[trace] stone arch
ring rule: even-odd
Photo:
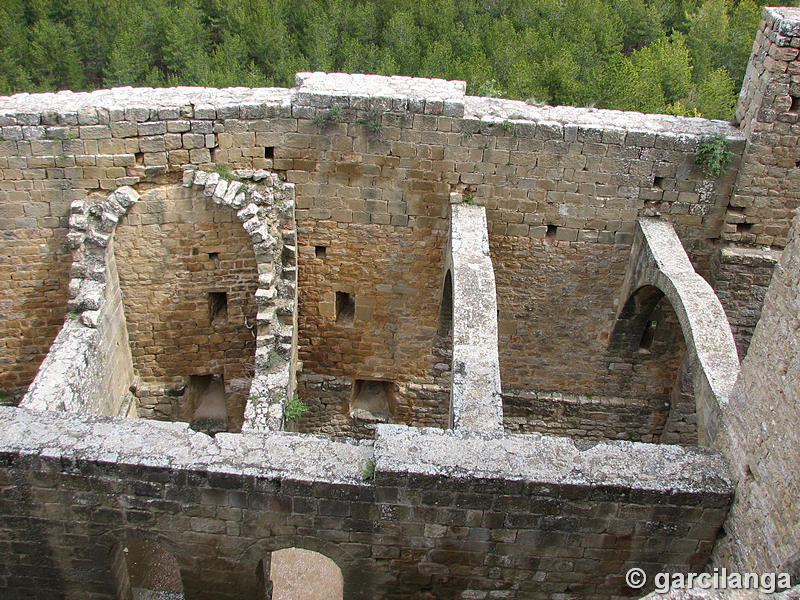
[[[665,295],[659,288],[652,285],[643,285],[634,291],[627,300],[619,312],[610,341],[609,345],[624,350],[631,350],[640,347],[651,316],[656,306]]]
[[[215,204],[229,207],[233,210],[251,241],[258,271],[258,286],[255,296],[257,306],[256,331],[255,372],[245,410],[243,430],[278,430],[283,428],[283,412],[287,401],[293,392],[296,348],[293,317],[296,300],[296,264],[294,214],[294,186],[280,182],[276,174],[265,171],[234,171],[230,179],[219,174],[198,170],[184,172],[184,186],[198,189]],[[109,282],[118,287],[110,244],[119,220],[141,198],[135,189],[124,186],[101,198],[95,197],[73,202],[71,208],[69,240],[74,257],[69,288],[69,308],[74,318],[87,328],[98,328]]]
[[[662,296],[667,299],[676,313],[686,345],[686,356],[692,375],[697,410],[698,438],[701,444],[711,444],[717,431],[721,414],[740,369],[732,332],[722,305],[710,285],[694,269],[671,223],[654,219],[639,219],[637,226],[627,271],[620,295],[620,308],[609,342],[610,349],[632,346],[641,339],[648,316]]]
[[[342,545],[313,536],[291,535],[269,537],[254,543],[243,550],[236,559],[236,564],[243,566],[244,572],[254,574],[254,580],[258,590],[268,590],[270,585],[271,555],[283,549],[294,548],[310,551],[323,556],[334,564],[341,572],[345,598],[357,597],[366,579],[376,576],[374,560],[353,555]]]

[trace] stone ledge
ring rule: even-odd
[[[437,101],[441,104],[461,105],[460,114],[450,114],[446,111],[438,110],[439,114],[448,114],[448,116],[462,116],[466,85],[464,81],[401,76],[389,76],[316,72],[303,72],[296,75],[297,94],[307,94],[334,95],[339,96],[360,97],[421,99],[428,101]]]
[[[610,442],[593,442],[534,434],[490,437],[429,428],[411,428],[395,425],[378,425],[375,445],[376,475],[389,473],[499,480],[520,481],[562,485],[619,487],[647,491],[714,495],[724,499],[732,495],[733,485],[726,463],[718,452],[702,448],[620,441]]]
[[[371,442],[335,441],[320,436],[280,432],[261,434],[235,434],[221,433],[213,437],[191,430],[188,423],[168,422],[64,413],[41,412],[9,407],[0,407],[0,452],[25,456],[39,456],[171,469],[201,469],[219,473],[276,477],[304,481],[323,481],[333,483],[363,483],[363,471],[372,456]]]
[[[780,259],[782,251],[768,248],[756,248],[743,246],[731,245],[721,249],[720,256],[721,263],[732,264],[741,264],[755,266],[765,266],[769,265],[774,266]]]
[[[185,118],[203,119],[214,118],[250,118],[245,113],[253,107],[289,106],[291,90],[286,88],[247,88],[239,87],[222,89],[197,87],[146,88],[121,87],[88,92],[22,93],[0,98],[0,116],[19,115],[15,122],[27,125],[49,124],[46,113],[56,113],[64,115],[75,115],[75,124],[95,125],[105,120],[110,122],[159,120]],[[108,119],[99,119],[97,110],[109,110]],[[215,108],[231,107],[218,116]],[[4,125],[12,124],[0,122]]]
[[[734,142],[733,152],[739,154],[744,150],[745,133],[729,122],[695,117],[685,117],[606,109],[564,106],[538,106],[515,100],[467,96],[465,100],[465,117],[485,120],[505,120],[540,123],[554,130],[554,138],[569,141],[571,132],[563,131],[564,127],[584,128],[611,132],[615,130],[624,137],[626,133],[631,135],[631,140],[625,140],[628,145],[638,145],[653,146],[656,135],[687,138],[682,140],[685,144],[697,144],[692,138],[720,133]]]

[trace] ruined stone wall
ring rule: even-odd
[[[780,251],[761,248],[745,247],[737,245],[722,247],[717,259],[717,263],[712,269],[712,284],[723,305],[734,335],[740,360],[745,357],[756,325],[760,317],[765,294],[773,273],[775,265],[780,256]]]
[[[297,208],[298,230],[300,299],[299,310],[299,357],[303,364],[303,372],[299,377],[298,393],[312,407],[312,414],[304,418],[304,427],[319,426],[339,421],[342,432],[359,425],[349,419],[351,389],[354,379],[388,381],[397,386],[392,417],[397,423],[444,426],[448,405],[433,394],[409,393],[407,385],[431,382],[437,360],[433,353],[433,338],[437,328],[442,268],[446,231],[422,226],[415,228],[353,223],[340,224],[327,218],[317,221],[307,218],[308,209]],[[337,315],[336,292],[353,296],[353,315]],[[298,208],[308,201],[306,186],[297,184]],[[325,196],[318,200],[322,203],[337,204],[338,198]]]
[[[86,203],[77,201],[72,204],[70,220],[73,229],[69,237],[73,250],[73,261],[70,269],[69,304],[70,312],[35,378],[19,404],[29,409],[66,411],[116,416],[129,414],[132,401],[130,388],[134,381],[134,372],[122,299],[113,247],[114,240],[106,230],[119,214],[102,208],[111,206],[102,195]],[[134,203],[137,196],[129,187],[113,193],[115,210],[124,211],[122,204]]]
[[[773,275],[765,300],[761,318],[756,328],[738,380],[724,414],[725,425],[717,444],[729,461],[737,484],[736,498],[725,526],[726,536],[716,545],[714,563],[742,570],[793,572],[793,577],[800,577],[800,549],[797,542],[800,537],[800,523],[797,518],[800,487],[796,468],[800,461],[797,424],[800,419],[800,217],[797,217],[786,247]]]
[[[656,214],[673,222],[699,272],[708,273],[745,143],[740,131],[722,122],[564,107],[533,107],[521,102],[465,97],[463,84],[431,80],[304,74],[295,90],[130,90],[19,97],[0,102],[6,163],[48,165],[34,173],[28,168],[3,169],[4,210],[23,211],[34,176],[61,181],[58,199],[51,202],[51,211],[65,217],[68,201],[99,188],[168,182],[182,167],[272,167],[296,185],[298,272],[299,391],[312,408],[305,426],[339,421],[341,434],[359,426],[348,417],[349,389],[355,379],[391,381],[397,387],[394,421],[438,426],[443,413],[442,361],[434,354],[450,191],[487,207],[492,257],[497,273],[502,378],[510,392],[598,393],[614,397],[665,396],[680,359],[652,360],[649,374],[641,364],[614,372],[600,359],[613,323],[614,304],[636,217]],[[700,137],[716,132],[728,136],[736,158],[722,178],[708,178],[692,158]],[[16,348],[6,347],[4,378],[25,383],[32,371]],[[336,291],[355,295],[353,326],[335,323]],[[40,296],[27,286],[3,291],[4,301],[18,306]],[[16,320],[14,337],[38,335],[27,320]],[[42,257],[51,282],[60,281],[54,255]],[[45,335],[32,345],[43,355],[51,339]],[[28,221],[3,221],[19,235]],[[639,369],[648,387],[631,380],[629,373]],[[17,243],[6,237],[2,249],[10,254]],[[664,356],[676,357],[681,351],[676,341]],[[41,320],[44,313],[34,311],[26,316]],[[4,314],[0,327],[12,326]]]
[[[230,131],[247,130],[246,118],[261,120],[288,98],[287,90],[264,89],[237,95],[216,90],[187,92],[179,90],[101,92],[93,94],[20,95],[0,101],[0,257],[0,274],[6,284],[0,293],[0,389],[9,394],[24,390],[33,378],[67,314],[67,288],[71,255],[66,239],[70,204],[94,192],[106,193],[120,186],[164,180],[166,171],[173,172],[172,181],[179,181],[182,165],[211,165],[213,151],[231,140],[214,132],[215,109],[208,109],[207,101],[234,106],[220,113],[220,119],[231,119]],[[263,147],[243,149],[248,153],[237,161],[240,166],[263,168],[271,166]]]
[[[706,561],[731,494],[720,457],[705,450],[620,442],[579,445],[565,439],[527,436],[499,439],[464,438],[438,430],[380,426],[376,443],[346,443],[295,434],[218,434],[215,439],[192,431],[184,424],[116,419],[0,408],[0,533],[8,543],[0,545],[0,594],[23,594],[31,598],[114,598],[114,549],[126,540],[143,539],[157,543],[177,559],[187,599],[256,598],[258,562],[279,548],[300,547],[326,554],[343,570],[345,598],[510,598],[546,600],[560,593],[598,600],[630,596],[622,577],[632,565],[654,572],[696,570]],[[375,478],[365,482],[363,472],[372,459]]]
[[[255,293],[258,286],[258,272],[251,241],[232,209],[217,205],[195,189],[168,185],[144,192],[138,203],[131,207],[116,227],[114,248],[124,302],[133,361],[141,383],[140,416],[192,420],[191,407],[182,406],[181,397],[163,394],[164,387],[184,385],[192,375],[222,375],[228,392],[229,417],[240,425],[254,369],[256,308]],[[227,304],[223,309],[210,298],[211,294],[225,293]]]
[[[665,301],[657,306],[652,316],[658,323],[654,339],[647,353],[632,346],[627,353],[610,355],[607,349],[610,331],[617,309],[612,291],[620,288],[630,252],[629,245],[506,238],[497,241],[493,255],[498,283],[500,326],[501,374],[504,391],[511,393],[554,392],[667,400],[684,350],[682,333],[669,302]]]
[[[765,8],[743,84],[735,117],[748,139],[743,160],[744,168],[740,170],[726,216],[723,238],[731,241],[782,248],[786,243],[792,211],[800,205],[800,178],[797,174],[800,152],[797,146],[797,124],[800,117],[800,61],[797,60],[800,46],[800,11],[795,8]]]
[[[51,344],[59,331],[67,312],[66,288],[71,257],[66,241],[67,204],[59,207],[60,217],[25,217],[24,213],[28,198],[39,196],[33,192],[22,191],[15,193],[0,191],[0,197],[26,199],[13,202],[0,202],[0,219],[7,227],[0,225],[0,257],[0,278],[5,284],[0,295],[2,310],[0,317],[0,385],[4,398],[20,398],[35,376]],[[32,226],[34,222],[46,220],[54,224],[48,227]],[[17,183],[0,182],[0,189],[16,187]],[[32,184],[32,180],[19,185]],[[5,215],[20,215],[11,218]]]
[[[642,398],[620,398],[586,395],[578,395],[542,392],[538,393],[503,393],[504,429],[510,433],[526,433],[539,432],[544,434],[600,440],[608,438],[656,443],[660,441],[669,408],[662,397]]]

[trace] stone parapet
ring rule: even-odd
[[[484,599],[498,596],[513,599],[547,598],[579,589],[586,600],[608,600],[633,594],[624,584],[624,572],[633,565],[654,572],[696,569],[703,565],[727,510],[731,491],[725,463],[709,450],[620,442],[591,444],[537,435],[484,438],[439,430],[380,425],[376,442],[334,441],[316,436],[279,432],[205,435],[180,424],[0,408],[0,492],[8,501],[0,504],[0,521],[7,544],[0,546],[0,562],[6,567],[0,592],[24,588],[31,598],[85,595],[88,585],[97,600],[114,597],[111,549],[132,539],[156,540],[177,560],[186,597],[205,595],[220,598],[255,597],[259,588],[256,566],[274,550],[297,546],[326,554],[343,570],[345,598],[411,597],[432,588],[441,597]],[[74,556],[80,556],[84,569],[74,569]]]

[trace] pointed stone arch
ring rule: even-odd
[[[627,348],[631,350],[640,343],[651,312],[662,297],[666,297],[677,315],[686,345],[687,372],[691,372],[696,404],[699,442],[704,445],[711,444],[718,430],[721,412],[725,407],[739,371],[739,363],[732,332],[723,308],[712,288],[694,269],[671,223],[654,219],[638,220],[627,271],[621,291],[618,315],[609,342],[609,349]]]

